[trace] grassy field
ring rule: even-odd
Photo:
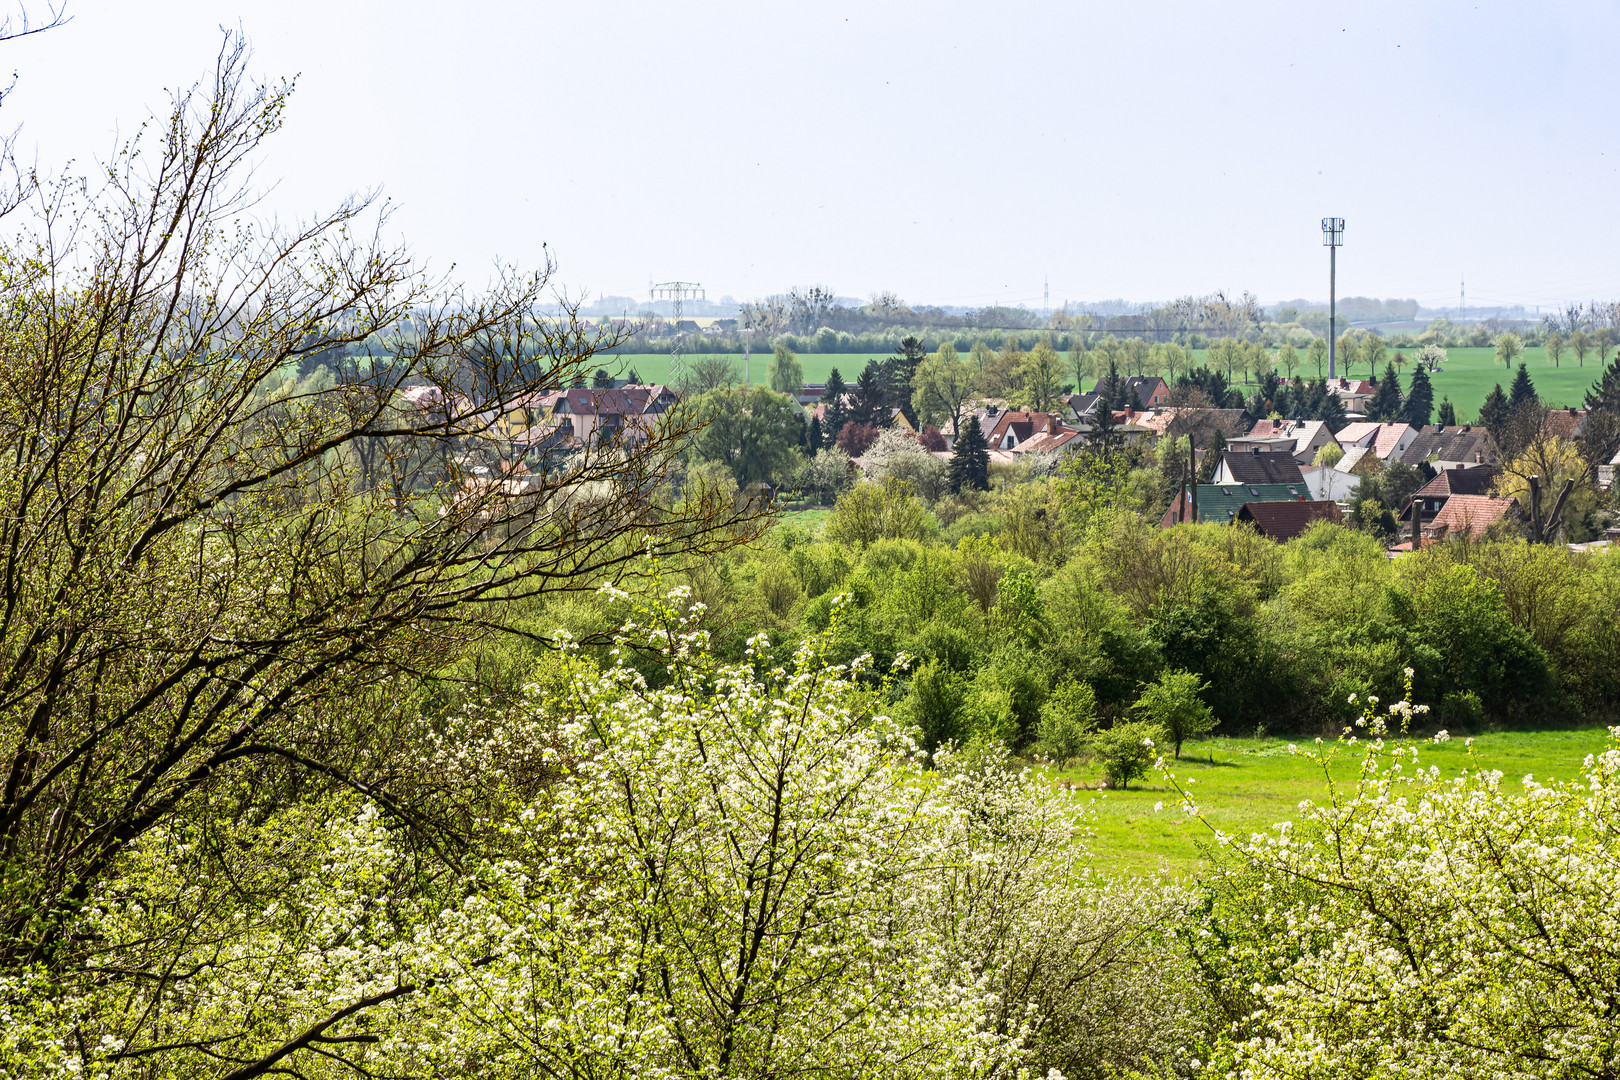
[[[799,357],[807,383],[824,383],[835,366],[845,381],[852,383],[869,361],[887,359],[891,353],[850,353],[828,354],[800,353]],[[643,381],[665,382],[669,379],[670,358],[667,354],[628,354],[600,357],[600,365],[620,377],[633,368]],[[749,362],[750,381],[755,384],[765,383],[771,352],[753,353]],[[740,378],[743,371],[743,358],[741,354],[722,354],[732,362]],[[710,355],[698,352],[684,355],[683,359]]]
[[[1294,817],[1300,800],[1325,798],[1328,788],[1318,765],[1289,752],[1286,739],[1214,738],[1185,744],[1182,761],[1173,763],[1176,776],[1188,780],[1211,825],[1242,837]],[[1098,791],[1089,801],[1096,814],[1094,847],[1102,868],[1141,873],[1163,872],[1172,876],[1196,875],[1204,865],[1199,846],[1209,839],[1208,828],[1179,811],[1177,794],[1154,775],[1126,790]],[[1574,778],[1586,755],[1605,749],[1609,735],[1601,727],[1584,730],[1491,734],[1475,737],[1472,762],[1462,739],[1424,747],[1420,762],[1439,766],[1445,776],[1453,776],[1465,768],[1500,769],[1511,783],[1528,774],[1541,781]],[[1080,766],[1059,775],[1058,781],[1097,788],[1103,776],[1096,770]],[[1333,769],[1335,781],[1354,777],[1356,759],[1342,751]]]
[[[1507,389],[1515,373],[1497,365],[1491,348],[1457,348],[1448,350],[1448,361],[1443,371],[1432,376],[1437,408],[1442,395],[1450,398],[1462,423],[1476,421],[1478,408],[1493,385],[1499,382]],[[1542,348],[1527,349],[1523,358],[1543,401],[1552,406],[1580,406],[1587,391],[1603,370],[1595,354],[1589,355],[1585,366],[1577,366],[1573,357],[1566,355],[1561,366],[1554,368]],[[823,383],[835,366],[847,383],[853,381],[869,360],[883,360],[888,354],[806,354],[799,354],[806,382]],[[635,354],[603,358],[603,366],[620,375],[632,368],[646,381],[666,381],[670,375],[668,354]],[[749,374],[753,382],[764,382],[769,353],[752,356]],[[1368,376],[1365,367],[1358,366],[1353,373],[1360,379]],[[742,356],[730,357],[741,374]],[[1410,378],[1410,367],[1400,374],[1404,385]],[[1310,377],[1315,371],[1301,368],[1299,373]]]

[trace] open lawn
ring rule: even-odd
[[[1319,766],[1302,756],[1289,753],[1286,739],[1214,738],[1184,744],[1182,761],[1170,763],[1179,779],[1188,781],[1210,824],[1240,837],[1295,817],[1300,800],[1326,798],[1327,786]],[[1125,790],[1097,791],[1089,801],[1096,814],[1094,846],[1101,868],[1140,873],[1162,872],[1180,877],[1198,874],[1205,865],[1198,849],[1210,839],[1209,829],[1179,810],[1179,797],[1155,774]],[[1607,730],[1593,729],[1493,734],[1475,736],[1472,759],[1463,739],[1423,746],[1420,763],[1438,766],[1447,777],[1466,769],[1501,769],[1505,785],[1529,774],[1541,781],[1576,777],[1585,756],[1607,747]],[[1058,781],[1097,787],[1103,779],[1099,770],[1078,766],[1058,775]],[[1353,779],[1359,758],[1341,748],[1333,770],[1335,780]]]

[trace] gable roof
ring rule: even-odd
[[[1373,449],[1379,459],[1387,459],[1398,447],[1402,438],[1407,436],[1413,429],[1406,423],[1359,421],[1348,424],[1337,433],[1337,438],[1341,445],[1365,446]]]
[[[1453,495],[1430,523],[1429,530],[1434,533],[1466,533],[1476,536],[1483,535],[1491,524],[1502,519],[1511,510],[1517,506],[1516,501],[1510,498],[1502,499],[1481,495]]]
[[[1168,388],[1163,379],[1157,376],[1135,376],[1124,379],[1125,387],[1135,395],[1139,408],[1146,409],[1159,404],[1168,396]]]
[[[1420,462],[1430,460],[1468,463],[1488,460],[1494,457],[1493,447],[1484,428],[1470,425],[1454,426],[1443,428],[1437,425],[1433,428],[1424,428],[1397,456],[1403,463],[1415,465]]]
[[[1238,521],[1252,522],[1261,534],[1279,542],[1292,539],[1302,534],[1315,522],[1325,520],[1342,523],[1343,516],[1336,502],[1329,500],[1305,500],[1290,502],[1249,502],[1242,505],[1237,516]]]
[[[1254,502],[1281,502],[1308,499],[1310,492],[1306,484],[1198,484],[1197,489],[1198,521],[1227,524],[1236,519],[1238,512],[1244,504]],[[1172,505],[1161,521],[1163,528],[1176,523],[1178,507],[1187,502],[1187,495],[1184,490],[1178,501]]]
[[[1242,484],[1303,484],[1303,478],[1299,464],[1294,459],[1292,454],[1286,451],[1254,452],[1222,451],[1222,462],[1236,482]]]
[[[1500,470],[1491,465],[1471,468],[1452,468],[1443,470],[1415,493],[1415,497],[1447,497],[1457,495],[1487,495]]]

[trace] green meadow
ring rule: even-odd
[[[1474,422],[1480,405],[1494,384],[1510,385],[1514,373],[1495,362],[1492,348],[1450,348],[1445,368],[1432,376],[1437,407],[1443,395],[1455,405],[1460,422]],[[1585,393],[1599,376],[1603,368],[1595,353],[1589,354],[1584,366],[1578,366],[1573,356],[1566,354],[1560,366],[1554,367],[1541,347],[1526,349],[1523,357],[1542,400],[1550,405],[1580,407]],[[854,381],[869,360],[884,360],[889,354],[861,353],[799,354],[806,382],[823,383],[835,366],[847,383]],[[643,381],[669,382],[670,358],[667,354],[627,354],[601,357],[601,365],[620,377],[633,368]],[[751,382],[764,382],[770,353],[751,355],[748,374]],[[727,354],[742,376],[743,356]],[[1369,374],[1364,365],[1357,365],[1351,374],[1362,379]],[[1410,364],[1400,372],[1403,386],[1410,380]],[[1314,367],[1301,367],[1297,373],[1311,378],[1315,373]],[[1245,385],[1240,375],[1237,385]]]
[[[1195,796],[1209,825],[1188,816],[1179,808],[1179,796],[1162,778],[1152,773],[1126,790],[1101,790],[1102,772],[1084,765],[1054,774],[1054,783],[1094,789],[1083,796],[1094,812],[1094,847],[1101,868],[1184,877],[1198,874],[1206,864],[1201,851],[1211,840],[1210,827],[1242,837],[1296,817],[1300,800],[1326,800],[1330,773],[1336,785],[1354,781],[1360,760],[1353,749],[1338,747],[1327,774],[1303,753],[1291,754],[1288,741],[1274,738],[1210,738],[1184,744],[1181,761],[1168,760],[1172,772]],[[1441,744],[1421,743],[1420,765],[1437,766],[1445,777],[1464,771],[1501,770],[1504,785],[1515,787],[1526,774],[1539,781],[1575,779],[1586,756],[1607,748],[1610,736],[1603,728],[1486,734],[1475,736],[1471,750],[1460,737]],[[1301,740],[1300,750],[1326,751],[1309,740]]]

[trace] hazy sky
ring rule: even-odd
[[[1020,3],[561,3],[316,0],[68,0],[74,20],[61,30],[0,46],[19,79],[0,116],[43,165],[92,164],[212,63],[221,24],[245,28],[263,76],[299,75],[285,131],[270,145],[261,174],[280,183],[269,205],[285,217],[307,216],[353,190],[379,187],[399,208],[392,227],[434,265],[481,280],[494,258],[532,264],[548,243],[569,289],[645,297],[648,278],[693,280],[739,299],[818,282],[851,296],[891,288],[912,302],[1040,304],[1044,276],[1053,300],[1154,299],[1218,288],[1254,290],[1264,300],[1327,296],[1319,218],[1332,213],[1348,219],[1339,295],[1414,296],[1428,306],[1454,305],[1463,272],[1470,303],[1542,303],[1620,294],[1617,240],[1620,3]]]

